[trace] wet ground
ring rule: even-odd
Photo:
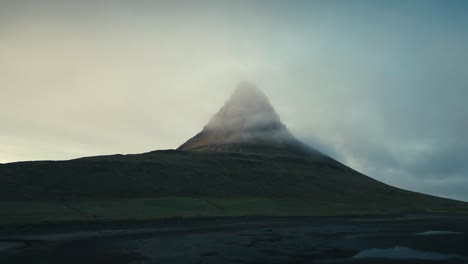
[[[439,216],[435,217],[363,218],[359,219],[346,217],[328,218],[290,218],[232,219],[226,222],[205,220],[203,224],[186,222],[178,225],[165,226],[141,232],[123,234],[118,232],[95,236],[91,233],[87,236],[73,234],[66,236],[13,236],[0,238],[0,264],[61,264],[68,263],[72,264],[185,263],[211,263],[215,264],[232,263],[416,263],[468,263],[468,217]]]

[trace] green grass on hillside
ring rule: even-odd
[[[85,220],[143,220],[176,217],[200,217],[223,216],[307,216],[381,214],[408,212],[421,212],[418,207],[408,204],[403,210],[400,205],[393,207],[387,205],[383,207],[376,205],[354,205],[350,207],[349,204],[314,202],[298,199],[276,199],[252,197],[216,198],[168,197],[161,198],[127,199],[105,200],[89,200],[62,202],[54,201],[6,201],[0,202],[0,223],[4,224],[11,223],[35,223],[48,221]],[[442,209],[438,210],[427,208],[426,212],[444,212]],[[468,213],[468,208],[464,211]]]
[[[411,192],[389,186],[357,172],[325,156],[304,156],[265,151],[261,154],[170,151],[157,151],[136,155],[119,155],[92,157],[66,161],[19,162],[0,165],[0,223],[99,219],[153,219],[171,217],[241,216],[292,216],[370,214],[413,212],[468,212],[468,203]]]

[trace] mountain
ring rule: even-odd
[[[296,139],[283,123],[265,95],[251,84],[242,82],[227,102],[211,119],[202,131],[184,143],[176,150],[162,150],[139,154],[89,157],[65,161],[41,161],[0,164],[0,209],[0,222],[25,221],[55,221],[69,219],[92,219],[99,218],[122,219],[141,219],[182,216],[275,215],[325,215],[348,214],[375,214],[413,212],[468,212],[468,203],[407,191],[384,184],[358,172],[315,150]]]
[[[241,83],[231,97],[219,111],[211,119],[201,132],[180,146],[178,150],[215,151],[224,151],[234,145],[246,143],[249,144],[259,144],[274,145],[288,147],[297,147],[299,141],[291,134],[283,123],[265,95],[253,85],[248,83]]]
[[[244,82],[239,84],[234,93],[221,109],[214,115],[202,131],[181,145],[177,150],[194,151],[228,152],[265,154],[277,155],[305,155],[326,158],[326,156],[309,147],[296,139],[293,135],[281,121],[279,116],[267,98],[260,90],[250,83]]]

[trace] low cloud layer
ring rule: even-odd
[[[399,187],[468,201],[468,143],[468,109],[465,101],[468,96],[468,5],[459,1],[296,1],[292,4],[282,1],[202,1],[157,3],[152,1],[46,1],[0,1],[0,162],[46,159],[66,159],[98,154],[137,153],[157,149],[175,148],[198,132],[231,94],[239,81],[250,80],[266,94],[288,128],[300,139],[354,168],[382,181]]]

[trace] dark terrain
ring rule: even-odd
[[[16,249],[0,251],[0,263],[23,264],[29,263],[44,264],[87,264],[110,263],[114,264],[141,263],[314,263],[416,263],[421,264],[440,263],[448,264],[468,263],[468,220],[467,216],[429,215],[415,215],[383,218],[367,217],[356,218],[346,217],[317,217],[313,218],[293,217],[199,219],[133,224],[136,229],[151,226],[154,230],[140,233],[119,235],[113,234],[104,235],[97,233],[87,238],[77,239],[70,235],[65,237],[16,235],[10,234],[10,239],[3,238],[0,243],[18,243]],[[76,224],[71,226],[61,225],[65,230],[92,230],[97,227]],[[18,226],[16,232],[22,232]],[[60,231],[56,226],[51,228]],[[127,227],[133,225],[127,222]]]

